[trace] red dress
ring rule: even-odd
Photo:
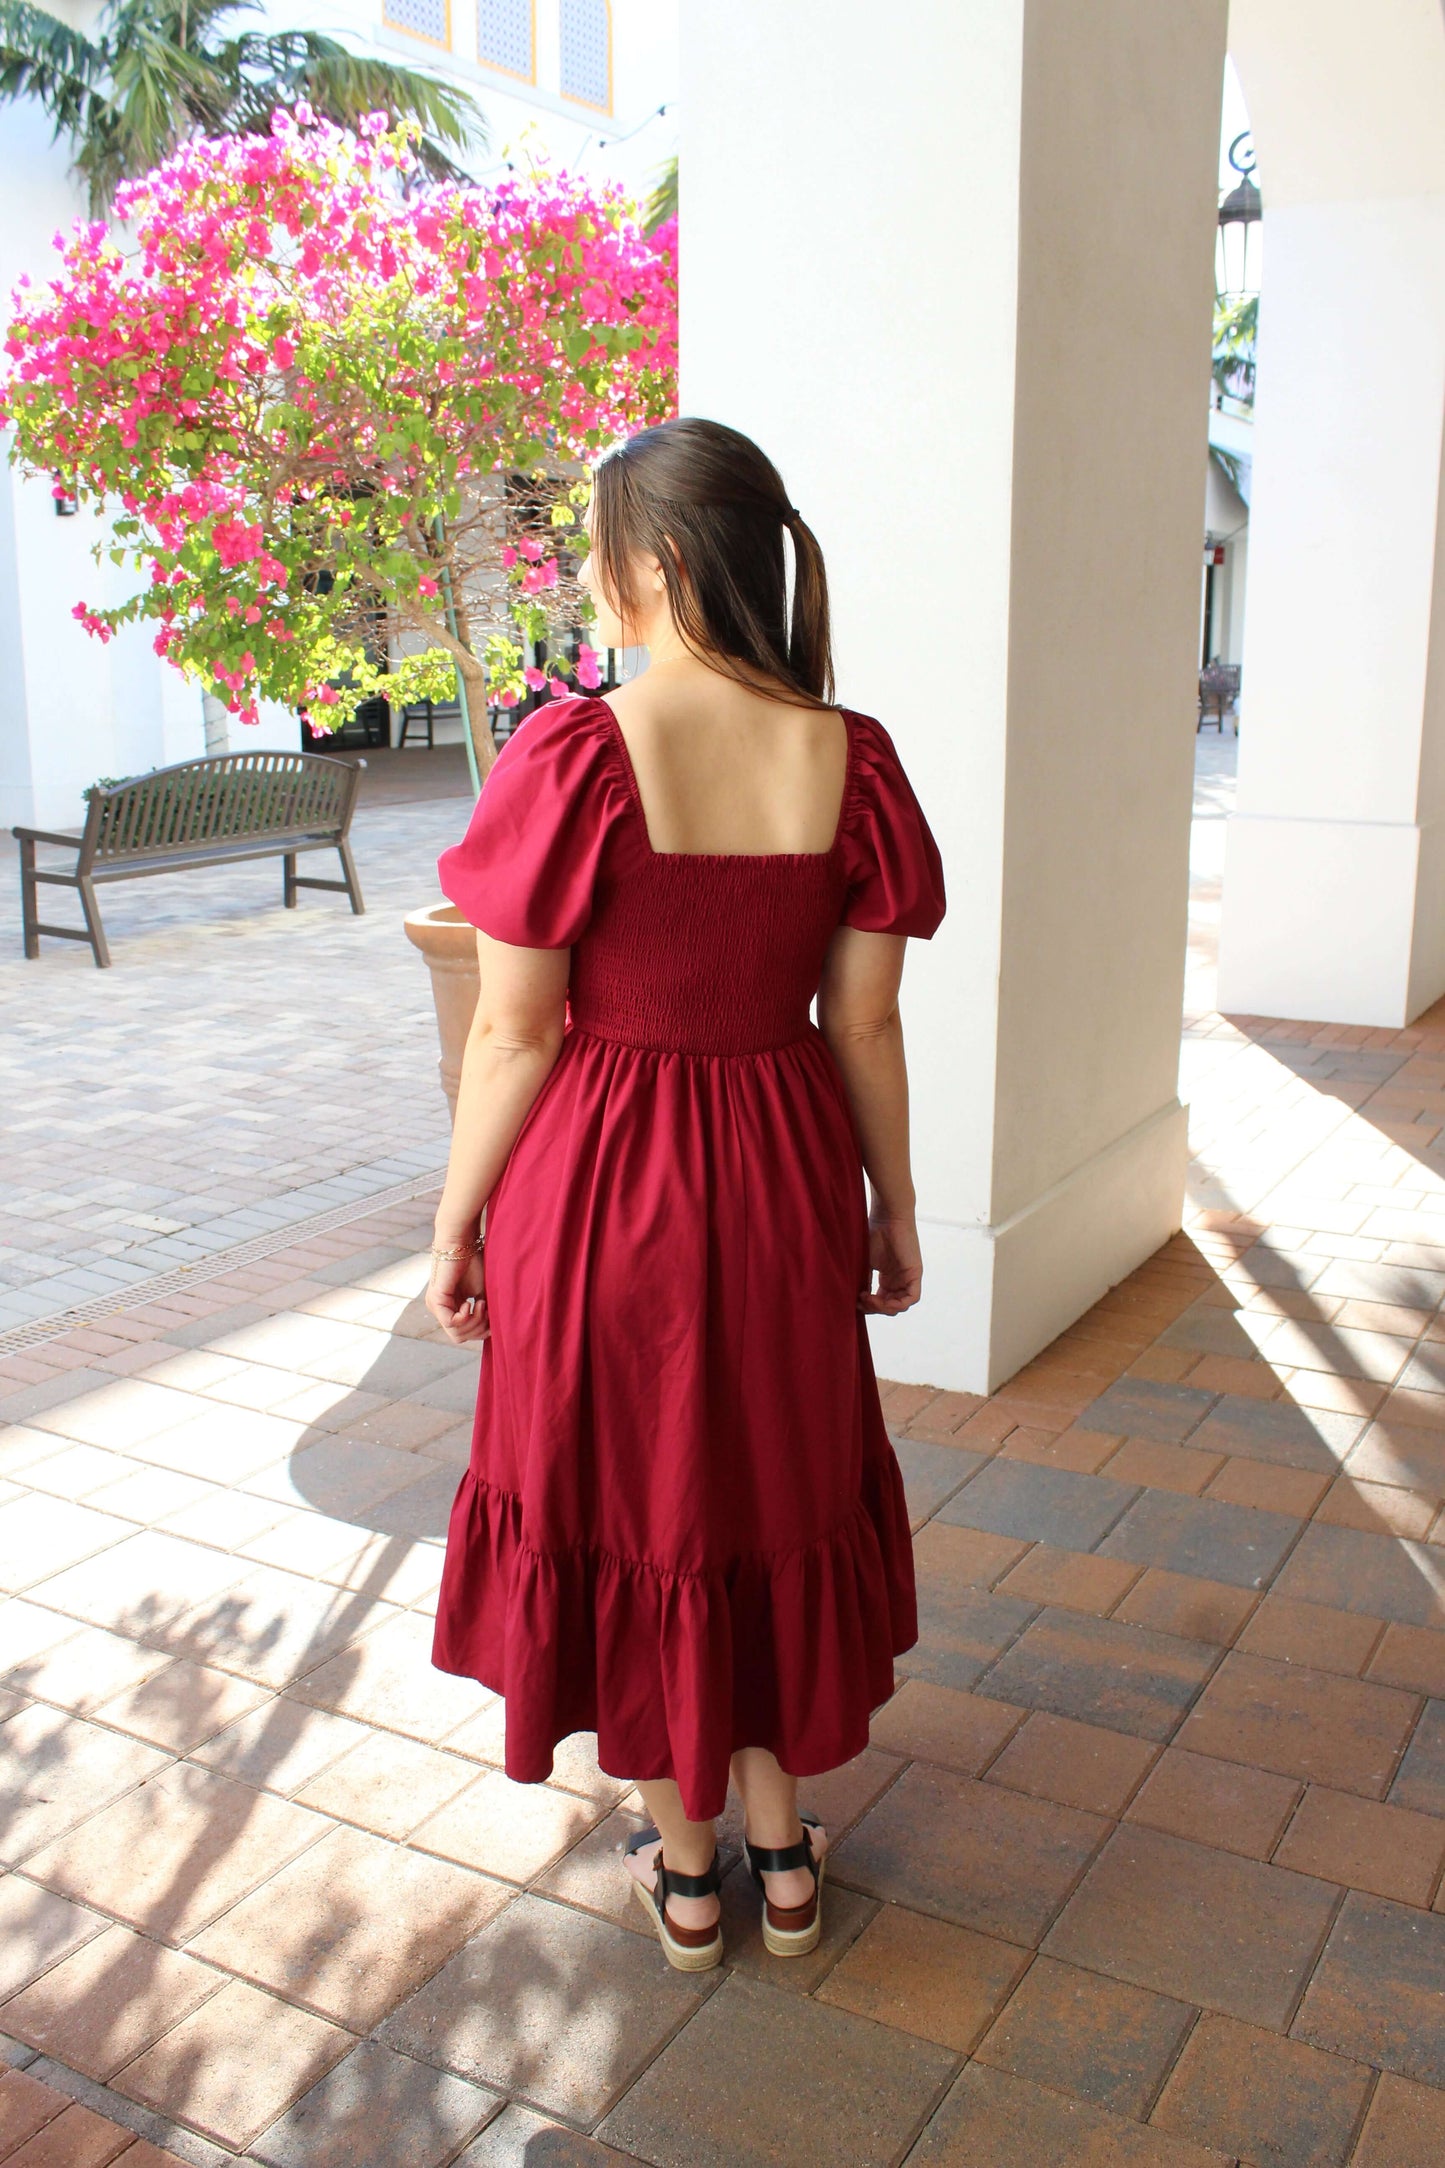
[[[499,754],[463,841],[440,858],[441,886],[474,925],[512,945],[572,948],[568,1022],[561,1053],[524,1122],[487,1212],[486,1280],[492,1333],[483,1350],[472,1456],[451,1510],[432,1661],[506,1696],[506,1773],[525,1782],[548,1777],[556,1741],[595,1729],[602,1770],[632,1780],[675,1776],[691,1819],[722,1812],[732,1750],[757,1744],[800,1777],[838,1766],[866,1746],[870,1713],[893,1692],[892,1658],[917,1640],[912,1554],[900,1472],[883,1421],[858,1294],[867,1274],[866,1196],[858,1144],[838,1068],[808,1012],[836,926],[929,937],[945,909],[939,854],[886,731],[873,719],[847,713],[849,751],[840,824],[826,853],[758,856],[653,852],[625,742],[605,701],[567,698],[529,718]]]

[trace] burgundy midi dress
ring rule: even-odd
[[[866,1746],[870,1713],[893,1692],[892,1659],[917,1639],[912,1553],[900,1471],[886,1431],[858,1299],[868,1271],[865,1180],[841,1073],[809,1013],[831,937],[841,924],[926,939],[945,910],[940,856],[887,733],[877,721],[845,710],[849,746],[840,819],[831,848],[815,854],[672,854],[652,850],[625,741],[605,701],[571,697],[537,712],[510,737],[487,780],[464,840],[440,858],[441,886],[470,922],[506,944],[572,950],[564,1045],[523,1124],[487,1212],[486,1285],[492,1333],[482,1351],[474,1443],[450,1516],[432,1662],[505,1695],[505,1771],[521,1782],[546,1779],[560,1738],[595,1730],[602,1770],[631,1780],[674,1777],[693,1820],[722,1812],[732,1751],[759,1745],[799,1777],[840,1765]]]

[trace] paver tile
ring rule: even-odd
[[[187,1955],[113,1924],[16,1996],[0,2005],[0,2029],[85,2075],[102,2083],[225,1984],[225,1976]]]
[[[131,2146],[132,2133],[77,2102],[72,2102],[51,2122],[7,2157],[13,2168],[105,2168]]]
[[[44,1844],[166,1766],[166,1757],[155,1749],[35,1702],[22,1708],[0,1726],[0,1856],[14,1862],[29,1858]]]
[[[940,1578],[946,1575],[951,1586],[988,1590],[1024,1555],[1032,1538],[1013,1537],[936,1517],[922,1528],[915,1539],[916,1560],[929,1595],[934,1593]],[[920,1602],[925,1600],[924,1588],[920,1587]]]
[[[1315,1522],[1309,1525],[1277,1578],[1274,1591],[1287,1597],[1403,1623],[1445,1626],[1445,1560],[1437,1546]]]
[[[47,1497],[37,1492],[19,1494],[0,1506],[0,1588],[14,1592],[32,1589],[82,1559],[87,1559],[134,1533],[132,1525],[118,1517],[62,1498]]]
[[[1312,1785],[1306,1792],[1275,1855],[1276,1862],[1360,1890],[1427,1908],[1445,1861],[1445,1820]]]
[[[668,2168],[814,2168],[822,2129],[831,2155],[861,2168],[883,2168],[897,2159],[949,2077],[955,2060],[947,2048],[736,1976],[725,1983],[635,2084],[601,2126],[599,2136]],[[697,2114],[700,2097],[710,2102],[706,2118]]]
[[[977,2051],[978,2061],[1131,2117],[1144,2119],[1194,2014],[1186,2004],[1040,1956]]]
[[[835,1879],[868,1894],[1021,1944],[1036,1944],[1108,1830],[1103,1819],[918,1763],[910,1767],[833,1853]]]
[[[1372,1532],[1423,1540],[1438,1515],[1438,1499],[1346,1473],[1335,1478],[1314,1515],[1322,1524],[1362,1529]]]
[[[435,1744],[497,1698],[477,1682],[442,1673],[431,1666],[432,1624],[428,1619],[405,1613],[390,1617],[365,1639],[309,1672],[292,1690],[297,1700]]]
[[[1109,1615],[1139,1577],[1139,1568],[1039,1542],[1004,1576],[998,1592],[1030,1603],[1077,1610],[1096,1615]]]
[[[1206,2014],[1192,2033],[1153,2113],[1154,2126],[1174,2131],[1265,2168],[1343,2168],[1351,2152],[1372,2076],[1366,2068],[1231,2018]]]
[[[500,1772],[490,1770],[474,1778],[470,1786],[417,1824],[410,1833],[410,1843],[421,1851],[433,1852],[514,1883],[528,1882],[584,1836],[603,1817],[603,1806],[566,1792],[513,1782]]]
[[[1366,1677],[1430,1696],[1445,1696],[1445,1633],[1397,1624],[1387,1627],[1366,1667]]]
[[[1103,1815],[1118,1816],[1157,1756],[1158,1749],[1134,1736],[1036,1711],[989,1768],[989,1781],[1036,1796]]]
[[[1377,1619],[1286,1597],[1271,1590],[1238,1636],[1238,1647],[1247,1653],[1351,1677],[1359,1676],[1385,1628]]]
[[[1004,1460],[1021,1460],[1036,1464],[1070,1469],[1082,1473],[1094,1473],[1109,1459],[1120,1441],[1111,1435],[1078,1429],[1077,1425],[1058,1433],[1019,1426],[1011,1431],[999,1449],[999,1457]]]
[[[476,1779],[476,1767],[463,1758],[395,1734],[371,1732],[294,1794],[297,1802],[387,1836],[401,1838]]]
[[[937,1519],[945,1525],[959,1525],[1026,1542],[1042,1541],[1061,1548],[1088,1552],[1123,1513],[1134,1493],[1131,1486],[1060,1468],[996,1459],[941,1507]]]
[[[1080,1428],[1155,1439],[1164,1443],[1180,1443],[1193,1432],[1215,1404],[1216,1395],[1183,1386],[1158,1384],[1142,1380],[1117,1383],[1089,1404],[1077,1417]]]
[[[1135,1626],[1049,1609],[980,1677],[987,1694],[1158,1741],[1169,1738],[1217,1660],[1216,1648]]]
[[[1339,1901],[1336,1888],[1311,1878],[1126,1823],[1112,1838],[1046,1939],[1047,1955],[1277,2030],[1287,2023]]]
[[[1247,1589],[1262,1588],[1269,1580],[1300,1530],[1297,1518],[1206,1498],[1196,1498],[1145,1490],[1101,1544],[1100,1555],[1206,1578]]]
[[[355,2044],[352,2034],[239,1981],[231,1981],[112,2079],[119,2093],[192,2126],[225,2145],[241,2149]]]
[[[1422,1711],[1389,1797],[1391,1804],[1445,1817],[1445,1700],[1434,1699],[1428,1702]]]
[[[367,1736],[366,1726],[323,1709],[310,1707],[288,1695],[268,1696],[258,1707],[191,1749],[190,1758],[205,1766],[284,1796],[291,1796],[319,1771]]]
[[[1197,1496],[1224,1463],[1224,1456],[1147,1438],[1125,1438],[1104,1466],[1104,1473],[1115,1481]]]
[[[339,1828],[243,1899],[190,1944],[194,1953],[359,2030],[366,2030],[448,1960],[462,1942],[504,1907],[512,1892],[498,1882],[353,1829]]]
[[[964,2070],[909,2157],[909,2168],[1040,2168],[1046,2163],[1073,2168],[1233,2168],[1227,2156],[1170,2133],[1152,2130],[1084,2100],[1072,2099],[1030,2081],[974,2063]]]
[[[1350,1480],[1380,1488],[1403,1489],[1437,1501],[1445,1498],[1445,1433],[1427,1426],[1379,1420],[1372,1422],[1345,1462],[1345,1475]]]
[[[1288,1401],[1266,1401],[1226,1394],[1200,1425],[1189,1442],[1198,1450],[1245,1457],[1334,1475],[1366,1425],[1361,1417],[1296,1406]]]
[[[1209,1498],[1298,1518],[1308,1517],[1330,1486],[1330,1479],[1321,1473],[1287,1468],[1237,1456],[1229,1458],[1210,1482],[1206,1493]]]
[[[0,2069],[0,2157],[7,2157],[36,2132],[55,2119],[68,2103],[64,2096],[19,2069]]]
[[[237,1718],[271,1699],[268,1688],[184,1659],[172,1661],[161,1654],[156,1668],[135,1684],[103,1701],[95,1712],[102,1722],[177,1753],[185,1753],[214,1735]]]
[[[1119,1621],[1150,1628],[1191,1641],[1227,1646],[1234,1640],[1258,1602],[1253,1590],[1152,1566],[1143,1572],[1112,1615]]]
[[[604,2112],[708,1992],[707,1977],[676,1972],[662,1962],[655,1942],[536,1896],[522,1896],[452,1956],[440,1972],[389,2017],[377,2035],[385,2044],[484,2086],[519,2095],[533,2104],[576,2121],[591,2121]],[[769,1997],[791,2011],[799,1997]]]
[[[1127,1810],[1127,1819],[1164,1832],[1260,1860],[1269,1858],[1301,1795],[1301,1786],[1291,1779],[1235,1763],[1208,1758],[1179,1747],[1168,1747]]]
[[[645,1813],[619,1806],[543,1873],[535,1878],[532,1886],[541,1894],[599,1915],[644,1936],[654,1932],[631,1892],[631,1882],[623,1863],[627,1839],[646,1824]],[[726,1862],[726,1847],[720,1835],[719,1850]]]
[[[1292,2036],[1328,2051],[1445,2088],[1445,1918],[1379,1898],[1350,1892],[1344,1902],[1291,2029]]]
[[[964,2053],[970,2052],[1026,1968],[1029,1953],[1012,1944],[892,1903],[881,1908],[815,1992],[818,2000]]]
[[[519,2104],[511,2103],[457,2156],[455,2168],[625,2168],[636,2159]]]
[[[982,1463],[984,1455],[953,1445],[936,1444],[925,1440],[894,1435],[892,1442],[904,1476],[906,1501],[911,1523],[915,1526],[934,1512]]]
[[[249,2158],[270,2168],[361,2168],[362,2162],[385,2162],[387,2168],[440,2168],[500,2108],[499,2096],[370,2041],[363,2041],[250,2145]]]
[[[1445,2093],[1387,2073],[1382,2076],[1374,2094],[1352,2168],[1436,2168],[1445,2155]]]
[[[908,1677],[872,1720],[870,1735],[873,1743],[889,1752],[941,1765],[976,1776],[1024,1720],[1025,1712],[1013,1705]]]
[[[1418,1698],[1402,1691],[1235,1651],[1227,1656],[1180,1731],[1177,1743],[1195,1752],[1244,1763],[1378,1799],[1388,1791],[1418,1712]]]
[[[0,1998],[14,1995],[106,1929],[108,1923],[99,1915],[15,1875],[0,1875]]]

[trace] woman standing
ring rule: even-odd
[[[870,1713],[893,1692],[893,1658],[917,1639],[912,1555],[900,1473],[882,1419],[863,1313],[896,1314],[919,1300],[921,1269],[908,1150],[906,1077],[897,999],[907,936],[930,937],[945,909],[939,854],[885,730],[833,704],[826,587],[820,550],[762,451],[721,424],[685,418],[638,434],[597,468],[586,571],[603,644],[647,646],[649,670],[605,698],[565,699],[531,717],[505,745],[462,842],[440,860],[443,889],[478,929],[482,988],[463,1071],[428,1304],[454,1341],[485,1340],[473,1452],[451,1514],[432,1660],[506,1696],[506,1773],[544,1781],[561,1737],[595,1729],[601,1768],[636,1781],[655,1824],[630,1843],[626,1865],[672,1964],[702,1970],[722,1957],[714,1821],[736,1781],[770,1951],[801,1955],[818,1943],[825,1831],[797,1809],[797,1780],[846,1762],[866,1745]],[[795,556],[790,616],[784,538]]]

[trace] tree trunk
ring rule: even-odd
[[[205,756],[210,758],[225,755],[229,750],[228,711],[224,703],[212,693],[203,693],[202,700]]]
[[[454,651],[454,660],[465,688],[470,733],[479,780],[484,783],[488,772],[497,755],[497,747],[489,724],[485,672],[469,651]]]

